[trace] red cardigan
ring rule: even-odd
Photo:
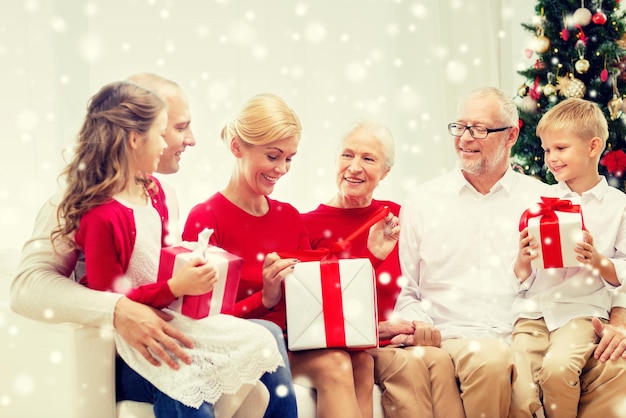
[[[83,215],[75,235],[75,241],[84,253],[86,274],[80,281],[93,289],[107,291],[115,291],[114,284],[127,270],[135,244],[136,230],[132,209],[125,206],[116,200],[110,199],[105,203],[90,210]],[[160,309],[168,306],[175,299],[166,281],[158,283],[154,277],[155,283],[149,284],[131,290],[125,295],[131,299]],[[152,204],[159,214],[162,222],[162,240],[161,245],[165,247],[164,240],[167,235],[166,227],[168,216],[165,195],[158,180],[153,179],[158,187],[158,191],[151,199]]]

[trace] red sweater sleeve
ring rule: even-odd
[[[151,283],[137,288],[132,289],[124,274],[128,267],[134,246],[134,239],[135,227],[132,215],[127,209],[117,202],[112,201],[87,212],[82,218],[75,238],[76,242],[83,250],[85,257],[86,276],[84,280],[88,287],[96,290],[109,291],[124,294],[132,300],[160,309],[166,307],[173,302],[175,298],[166,282]]]
[[[148,305],[158,309],[164,308],[168,306],[176,299],[172,293],[166,280],[141,286],[130,290],[126,295],[130,299],[140,303]]]

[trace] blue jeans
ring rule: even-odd
[[[286,346],[282,330],[277,325],[270,321],[257,319],[251,319],[249,320],[263,326],[270,331],[276,340],[278,348],[282,356],[286,366],[280,367],[272,373],[265,373],[260,380],[267,388],[270,394],[270,400],[264,418],[298,418],[296,399]]]
[[[199,409],[187,406],[171,398],[160,391],[126,364],[120,357],[116,357],[116,401],[128,400],[149,403],[153,404],[154,413],[156,418],[215,418],[214,410],[212,405],[205,402]],[[160,367],[168,367],[165,364]]]

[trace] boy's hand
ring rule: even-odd
[[[200,295],[210,292],[218,279],[217,269],[212,264],[206,262],[200,258],[195,258],[182,267],[168,282],[172,294],[176,297],[187,295]]]
[[[535,241],[533,236],[528,233],[528,229],[526,226],[520,233],[520,239],[518,252],[515,263],[514,270],[517,277],[521,282],[525,281],[530,275],[532,271],[531,261],[539,256],[537,250],[539,246]]]
[[[621,285],[620,281],[617,276],[617,272],[613,263],[610,259],[599,252],[593,244],[593,237],[586,229],[583,233],[583,242],[577,243],[577,247],[574,249],[577,254],[577,261],[588,268],[596,270],[603,280],[616,287]]]
[[[578,254],[577,259],[580,263],[589,265],[593,267],[601,265],[599,264],[604,260],[604,256],[599,253],[595,247],[593,243],[594,241],[592,236],[587,230],[583,230],[583,242],[576,243],[578,244],[574,251]]]

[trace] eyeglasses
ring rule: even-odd
[[[469,130],[470,135],[475,139],[484,139],[491,133],[504,131],[505,130],[511,128],[511,126],[496,128],[492,129],[480,126],[467,126],[462,124],[456,123],[449,123],[448,128],[449,134],[455,137],[459,137],[463,135],[466,130]]]

